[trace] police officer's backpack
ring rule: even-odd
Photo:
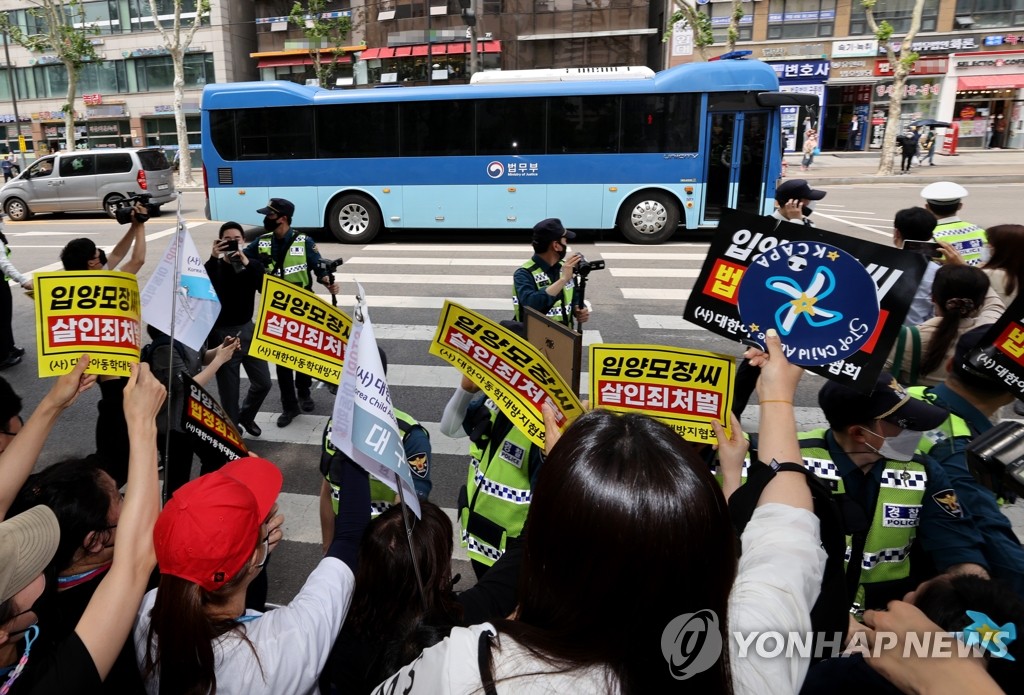
[[[745,483],[733,493],[728,502],[729,511],[738,535],[742,533],[752,516],[764,489],[779,471],[793,471],[805,473],[814,503],[814,512],[820,521],[822,547],[828,555],[825,567],[820,594],[811,611],[812,630],[818,635],[824,633],[829,638],[837,632],[845,637],[849,621],[850,595],[844,566],[846,546],[843,518],[837,503],[828,487],[800,464],[773,462],[770,466],[752,459]]]

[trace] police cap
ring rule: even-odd
[[[941,181],[930,184],[922,189],[921,196],[929,203],[940,205],[950,205],[958,202],[969,195],[968,191],[962,186],[954,182],[946,181]]]

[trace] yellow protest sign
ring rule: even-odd
[[[687,440],[702,443],[717,443],[711,424],[714,419],[724,423],[728,433],[736,363],[731,357],[706,351],[649,345],[592,344],[589,355],[590,381],[590,399],[593,406],[620,412],[641,412],[666,423]]]
[[[265,275],[261,295],[261,302],[249,351],[251,355],[333,384],[339,383],[347,343],[352,325],[350,317],[340,310],[325,302],[316,294],[273,276]]]
[[[35,273],[33,278],[36,309],[37,349],[39,377],[62,375],[71,371],[83,353],[91,356],[88,373],[125,376],[130,374],[130,364],[139,361],[141,343],[140,320],[141,304],[136,276],[130,273],[107,271],[88,271]]]
[[[559,427],[563,430],[567,423],[582,413],[582,407],[576,396],[555,369],[535,347],[494,321],[450,301],[446,301],[440,316],[438,327],[430,346],[429,352],[449,362],[479,386],[483,391],[512,422],[538,446],[543,446],[544,431],[541,407],[546,400],[554,407]]]

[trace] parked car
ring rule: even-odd
[[[152,196],[150,203],[158,207],[176,199],[177,195],[173,179],[173,170],[163,151],[156,148],[77,150],[41,157],[0,189],[0,207],[13,221],[26,220],[36,213],[105,210],[112,218],[118,203],[137,193],[148,193]]]

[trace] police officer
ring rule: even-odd
[[[1008,519],[1000,510],[995,493],[981,485],[969,471],[966,450],[974,438],[993,428],[992,419],[1000,408],[1012,402],[1015,398],[998,381],[971,368],[966,359],[971,350],[981,345],[990,325],[983,325],[963,334],[958,341],[944,383],[930,387],[912,387],[908,389],[910,395],[948,410],[950,415],[937,427],[925,433],[918,446],[918,452],[932,457],[946,473],[957,495],[968,508],[985,545],[983,551],[993,577],[1004,582],[1024,598],[1024,550]]]
[[[843,518],[847,544],[846,580],[851,606],[862,608],[884,608],[890,600],[900,599],[923,580],[937,573],[969,572],[987,576],[987,563],[982,551],[982,539],[941,467],[915,452],[923,432],[939,426],[947,417],[947,411],[912,398],[889,374],[882,374],[870,396],[829,380],[819,392],[819,404],[830,427],[798,434],[805,466],[830,488]]]
[[[791,179],[782,183],[776,188],[775,199],[775,209],[771,215],[774,219],[813,226],[813,222],[809,218],[813,211],[816,203],[827,195],[826,191],[811,188],[807,181],[803,179]]]
[[[532,243],[535,255],[514,272],[514,321],[521,322],[523,318],[520,307],[530,307],[572,329],[574,318],[581,324],[588,320],[590,312],[586,307],[580,307],[578,301],[574,302],[574,270],[583,258],[578,252],[567,260],[568,241],[575,238],[575,233],[566,230],[559,219],[549,218],[537,223],[533,229]]]
[[[272,198],[265,207],[256,211],[265,216],[263,224],[266,232],[246,247],[244,252],[250,259],[262,262],[267,273],[308,290],[312,288],[312,277],[319,271],[321,258],[315,243],[311,238],[291,227],[295,206],[284,198]],[[277,364],[276,369],[283,410],[277,421],[277,427],[284,427],[291,423],[299,413],[299,406],[305,412],[312,412],[315,406],[311,395],[312,377],[303,373],[293,375],[293,371]],[[338,293],[337,284],[329,284],[328,275],[320,275],[316,280],[326,285],[332,294]]]
[[[954,182],[943,181],[930,184],[922,189],[921,196],[926,200],[926,208],[938,219],[933,234],[934,240],[947,242],[953,246],[968,265],[979,265],[986,260],[983,256],[987,242],[986,232],[983,228],[959,218],[958,213],[962,206],[962,199],[968,196],[968,190]]]

